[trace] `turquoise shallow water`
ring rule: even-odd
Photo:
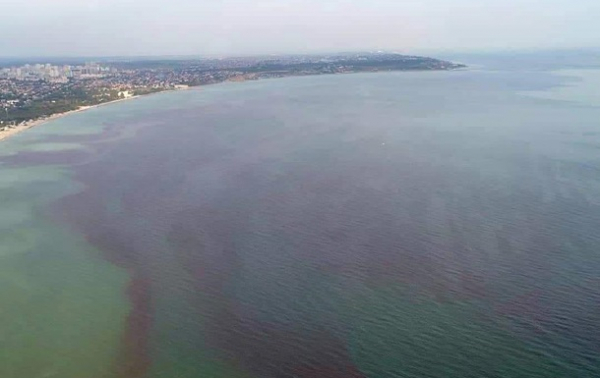
[[[509,71],[476,69],[453,72],[363,74],[299,78],[219,85],[190,91],[158,94],[73,115],[22,134],[1,145],[0,192],[4,210],[0,216],[0,296],[2,305],[0,335],[11,354],[1,354],[0,376],[112,377],[592,377],[599,376],[600,264],[598,229],[600,225],[600,109],[590,89],[598,76],[595,71],[553,72],[516,69]]]

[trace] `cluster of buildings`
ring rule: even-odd
[[[94,63],[87,63],[81,66],[62,65],[58,66],[49,64],[26,64],[22,66],[3,68],[0,69],[0,79],[10,79],[20,81],[44,81],[58,83],[66,83],[69,79],[74,78],[84,79],[87,78],[96,78],[105,76],[111,73],[112,69],[108,67],[104,67]]]

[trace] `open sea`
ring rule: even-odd
[[[27,131],[0,143],[0,378],[335,378],[600,377],[600,64],[582,68],[558,61],[555,65],[469,63],[470,69],[448,72],[408,72],[307,77],[224,84],[153,95],[77,113]]]

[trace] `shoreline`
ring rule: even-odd
[[[27,130],[44,124],[51,121],[76,113],[82,112],[91,109],[97,108],[102,106],[135,99],[146,95],[137,95],[131,97],[114,100],[101,103],[94,105],[86,106],[82,106],[76,109],[61,113],[57,113],[45,118],[35,120],[26,122],[15,127],[8,129],[4,131],[0,131],[0,142],[1,142],[11,137]]]
[[[20,125],[0,132],[0,143],[5,140],[11,137],[27,130],[44,124],[51,121],[64,117],[68,115],[103,106],[134,99],[154,94],[167,92],[193,89],[202,86],[195,86],[182,89],[168,89],[124,98],[89,106],[82,106],[77,109],[61,113],[57,113],[45,118],[26,122]],[[320,76],[318,75],[292,75],[288,76],[268,78],[233,80],[227,80],[223,82],[207,84],[208,85],[222,84],[226,82],[237,83],[249,81],[261,80],[278,79],[290,77]],[[358,71],[354,72],[347,72],[341,74],[372,73],[380,73],[381,71]],[[424,71],[440,71],[444,72],[456,70],[460,70],[460,68],[450,70],[446,69],[442,70],[422,70]],[[397,70],[399,71],[382,71],[384,72],[413,72],[413,70]],[[323,74],[327,76],[332,74]]]

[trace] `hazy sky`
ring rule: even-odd
[[[387,49],[406,52],[445,50],[477,50],[600,47],[600,0],[293,0],[0,0],[0,56],[26,56],[175,55],[238,54]]]

